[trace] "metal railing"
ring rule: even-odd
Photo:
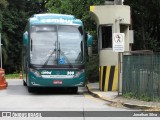
[[[151,51],[144,51],[138,52],[138,51],[136,52],[127,52],[123,53],[123,59],[122,68],[123,66],[122,77],[123,82],[122,85],[122,94],[132,93],[136,98],[144,98],[155,101],[158,100],[160,100],[160,53],[154,53]]]

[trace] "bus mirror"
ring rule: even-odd
[[[92,46],[93,39],[92,35],[88,34],[87,37],[87,46],[90,47]]]
[[[92,45],[93,39],[92,35],[91,35],[88,33],[85,34],[85,39],[87,43],[87,44],[86,48],[87,46],[86,52],[87,56],[86,59],[88,63],[89,60],[89,56],[92,56]]]
[[[25,46],[28,42],[28,32],[26,31],[23,35],[23,43]]]

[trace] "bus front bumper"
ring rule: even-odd
[[[52,80],[50,77],[50,79],[39,77],[37,77],[31,76],[29,80],[28,81],[28,86],[33,87],[83,87],[85,84],[85,77],[81,76],[83,77],[72,78],[68,79],[56,79],[52,78]]]

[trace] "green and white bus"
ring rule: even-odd
[[[56,14],[36,14],[29,18],[23,36],[22,64],[23,84],[28,87],[28,92],[33,92],[34,88],[39,87],[62,87],[71,88],[74,93],[77,93],[78,87],[85,86],[85,67],[87,51],[87,35],[84,31],[84,27],[82,21],[76,18],[72,15]]]

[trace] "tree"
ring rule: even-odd
[[[47,0],[8,0],[8,4],[5,0],[1,1],[0,0],[0,5],[2,5],[2,2],[4,7],[8,5],[8,6],[3,12],[0,16],[3,15],[3,19],[0,19],[1,23],[2,21],[2,26],[3,26],[1,30],[2,32],[2,39],[3,49],[2,47],[3,53],[3,66],[5,69],[7,74],[8,73],[12,73],[17,71],[17,72],[21,70],[21,58],[22,40],[22,35],[28,18],[33,14],[45,11],[45,7],[44,7]],[[0,8],[1,10],[2,8],[2,7]]]
[[[21,57],[20,59],[21,47],[21,38],[22,34],[21,34],[23,30],[23,23],[25,16],[24,12],[25,0],[17,1],[19,0],[8,0],[9,5],[8,5],[7,9],[3,12],[3,17],[2,24],[3,22],[2,36],[3,48],[2,48],[4,53],[3,54],[3,67],[5,68],[6,72],[7,73],[13,71],[19,70],[20,69]]]
[[[7,0],[1,0],[0,3],[0,9],[5,8],[9,5],[8,4]]]
[[[6,1],[7,0],[1,0],[0,2],[0,6],[2,6],[3,4],[4,7],[0,7],[0,11],[6,6],[8,7],[3,11],[2,15],[0,12],[0,23],[1,21],[3,26],[1,30],[2,32],[2,39],[3,49],[2,47],[3,53],[3,66],[5,69],[6,73],[12,73],[17,71],[18,73],[21,69],[21,62],[22,36],[28,18],[32,15],[36,13],[46,12],[45,4],[46,4],[48,0],[8,0],[8,4]],[[2,18],[1,16],[3,16],[3,20]]]
[[[1,0],[0,3],[0,33],[2,29],[2,24],[3,12],[8,5],[8,2],[5,0]]]
[[[46,3],[46,8],[47,8],[49,12],[53,13],[70,14],[71,14],[80,19],[84,22],[84,26],[85,25],[87,30],[92,30],[92,26],[94,22],[92,20],[91,22],[89,11],[90,5],[95,4],[95,5],[104,4],[104,1],[106,0],[49,0],[47,4]]]
[[[160,49],[160,33],[159,35],[160,29],[160,14],[159,10],[160,2],[159,0],[139,0],[141,1],[135,0],[125,0],[125,4],[129,5],[131,6],[132,16],[133,24],[133,28],[135,31],[135,38],[134,49],[148,49],[156,51],[159,51]]]
[[[7,0],[1,0],[0,3],[0,31],[2,39],[2,45],[3,43],[2,50],[3,58],[6,62],[7,57],[8,57],[7,53],[8,41],[9,40],[5,39],[5,35],[2,31],[3,20],[3,16],[4,12],[6,9],[8,5],[8,4]],[[7,47],[4,47],[5,46]]]
[[[46,10],[45,6],[48,1],[49,0],[26,0],[26,4],[25,11],[28,15],[28,17],[34,14],[41,13],[46,13],[47,12],[47,8]]]

